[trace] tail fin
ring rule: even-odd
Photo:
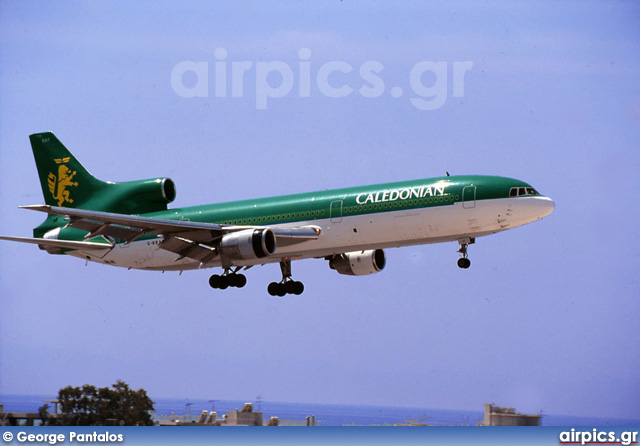
[[[82,165],[56,137],[53,133],[48,132],[30,135],[30,140],[46,204],[54,206],[77,208],[87,201],[97,192],[106,187],[107,183],[99,180],[89,173]]]
[[[51,132],[29,135],[46,204],[59,207],[76,208],[126,214],[140,214],[167,210],[167,204],[173,201],[176,195],[175,185],[170,178],[158,178],[114,183],[101,181],[89,173],[83,166]]]

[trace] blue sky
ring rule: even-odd
[[[158,397],[253,400],[260,393],[266,400],[371,404],[479,410],[484,402],[513,406],[522,411],[636,418],[640,412],[640,315],[637,242],[640,124],[640,9],[634,2],[395,2],[158,3],[92,2],[0,2],[0,234],[28,236],[43,216],[16,207],[43,201],[27,135],[50,130],[100,179],[117,181],[169,176],[178,184],[175,207],[451,174],[494,174],[523,179],[556,201],[556,211],[544,221],[481,239],[469,249],[473,266],[464,272],[456,267],[456,243],[387,250],[387,268],[380,274],[357,278],[338,275],[321,259],[294,263],[294,277],[307,285],[303,296],[280,299],[268,297],[265,286],[281,276],[277,265],[252,268],[243,290],[213,291],[206,282],[214,270],[165,274],[117,269],[47,254],[32,246],[0,243],[0,393],[56,393],[61,386],[89,383],[106,387],[120,378]],[[294,79],[290,91],[257,110],[257,65],[275,61],[290,67]],[[411,70],[422,61],[446,63],[446,78],[425,71],[418,81],[447,94],[442,107],[422,111],[412,104]],[[208,64],[208,97],[184,98],[172,88],[171,73],[183,60]],[[350,86],[353,93],[341,98],[326,97],[316,79],[321,66],[338,61],[354,68],[350,73],[335,72],[328,78],[332,87]],[[369,99],[358,92],[365,83],[358,69],[371,60],[382,65],[383,93]],[[226,49],[228,91],[224,98],[215,96],[217,49]],[[231,63],[251,62],[240,97],[231,96]],[[464,77],[464,96],[454,96],[454,63],[473,62]],[[308,98],[299,93],[302,62],[307,62],[311,73]],[[190,89],[200,80],[191,71],[180,79]],[[272,89],[283,80],[277,72],[266,77]],[[392,87],[402,87],[402,96],[391,95]],[[308,48],[309,58],[301,60],[299,50]]]

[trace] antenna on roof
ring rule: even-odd
[[[448,171],[444,171],[446,172],[446,176],[449,177],[450,175]]]

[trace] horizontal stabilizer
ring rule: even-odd
[[[83,250],[98,250],[111,249],[113,246],[107,243],[102,243],[79,241],[73,241],[52,239],[36,238],[12,237],[4,236],[0,236],[0,240],[5,240],[39,245],[49,247]]]

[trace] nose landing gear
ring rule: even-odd
[[[475,243],[475,238],[466,238],[458,240],[460,247],[457,252],[461,253],[462,257],[458,259],[457,264],[459,268],[466,269],[470,267],[471,263],[468,257],[467,249],[468,245]]]
[[[301,295],[304,290],[303,282],[295,281],[291,278],[291,261],[287,259],[280,262],[283,279],[279,282],[271,282],[267,289],[268,293],[272,296],[277,296],[282,297],[288,294]]]

